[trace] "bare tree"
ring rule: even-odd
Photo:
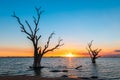
[[[37,34],[39,30],[38,26],[40,21],[41,13],[42,15],[43,11],[41,11],[41,7],[39,8],[35,8],[37,13],[37,17],[33,16],[34,28],[34,30],[26,19],[25,22],[29,29],[29,31],[27,31],[24,24],[23,24],[18,16],[16,16],[15,11],[12,16],[12,17],[16,18],[18,23],[19,23],[21,29],[21,33],[22,32],[26,34],[28,39],[33,43],[34,51],[34,57],[33,68],[41,68],[41,63],[40,65],[41,61],[41,60],[44,54],[46,54],[48,52],[53,51],[63,45],[65,45],[61,43],[62,41],[62,39],[59,39],[57,44],[53,47],[49,49],[50,42],[52,37],[54,34],[55,33],[51,33],[50,36],[49,36],[47,41],[44,47],[43,48],[40,46],[38,46],[40,38],[42,38],[40,37],[42,36]]]
[[[103,49],[97,49],[99,48],[95,49],[92,49],[92,45],[93,39],[92,41],[88,43],[88,47],[87,50],[90,56],[92,63],[96,63],[96,59],[100,57],[99,55],[98,57],[99,52]]]

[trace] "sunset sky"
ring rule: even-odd
[[[32,26],[33,24],[33,20],[32,16],[35,15],[35,11],[34,7],[36,6],[39,7],[40,5],[45,12],[41,15],[40,26],[39,24],[40,29],[39,34],[43,35],[42,36],[41,40],[39,45],[45,46],[44,45],[48,37],[52,31],[56,33],[52,39],[50,48],[56,44],[59,37],[63,39],[64,46],[63,46],[59,49],[49,53],[45,55],[48,56],[63,56],[67,55],[71,52],[74,56],[78,56],[83,57],[87,55],[86,52],[87,43],[91,41],[92,40],[94,40],[93,44],[93,48],[101,48],[102,50],[100,54],[101,55],[120,55],[120,0],[0,0],[0,56],[33,56],[33,47],[31,42],[27,39],[25,34],[20,32],[20,27],[16,20],[12,17],[11,16],[14,10],[16,12],[17,16],[19,16],[24,24],[24,22],[25,18],[29,21]]]

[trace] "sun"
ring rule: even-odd
[[[68,53],[67,52],[66,57],[74,57],[73,53]]]

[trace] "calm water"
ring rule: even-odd
[[[85,77],[98,76],[99,78],[103,78],[116,79],[116,80],[120,79],[120,58],[101,58],[97,60],[97,64],[95,65],[91,64],[91,62],[89,58],[43,58],[42,61],[42,65],[46,67],[46,68],[41,69],[41,71],[36,71],[29,69],[29,66],[31,66],[33,61],[33,58],[0,58],[0,76],[6,76],[11,75],[9,76],[20,75],[28,75],[32,76],[37,75],[43,77],[60,77],[64,75],[66,75],[70,77]],[[49,72],[52,70],[68,70],[68,72]],[[82,67],[77,70],[76,71],[75,67],[79,66],[82,65]]]

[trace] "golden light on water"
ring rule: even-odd
[[[73,53],[69,52],[71,53],[67,53],[66,56],[67,57],[74,57]]]

